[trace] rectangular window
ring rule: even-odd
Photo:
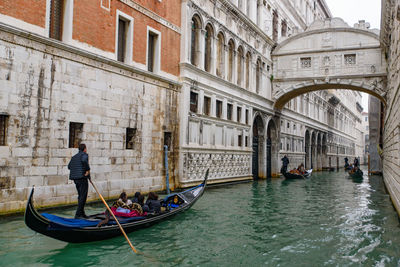
[[[83,127],[83,123],[71,122],[70,121],[69,128],[69,148],[78,148],[78,147],[82,140]]]
[[[238,135],[238,146],[241,147],[242,145],[242,135]]]
[[[245,139],[245,147],[248,147],[249,145],[248,140],[248,136],[246,136]]]
[[[249,111],[250,110],[246,109],[245,116],[245,123],[248,124],[249,122]]]
[[[204,96],[203,114],[206,115],[210,116],[208,115],[210,115],[211,107],[211,98],[206,96]]]
[[[346,54],[348,55],[344,55],[345,66],[346,65],[355,65],[356,63],[356,54]]]
[[[172,150],[171,149],[172,141],[172,137],[171,132],[164,132],[164,146],[167,146],[168,147],[168,151]]]
[[[136,133],[136,129],[134,128],[126,128],[126,149],[134,149],[135,139]]]
[[[232,120],[233,105],[228,103],[227,106],[227,118],[228,120]]]
[[[0,115],[0,146],[6,146],[7,144],[7,137],[8,119],[8,115]]]
[[[149,31],[148,36],[148,58],[147,56],[148,71],[153,72],[154,72],[155,62],[156,49],[157,39],[158,38],[157,34],[154,33]]]
[[[303,57],[305,58],[300,58],[301,68],[311,68],[311,57]]]
[[[190,111],[196,113],[197,113],[198,101],[198,94],[194,92],[191,92],[190,95]]]
[[[237,107],[237,122],[241,123],[239,122],[241,122],[241,118],[242,108],[241,107]]]
[[[50,3],[50,14],[49,33],[49,37],[55,39],[62,41],[63,18],[64,8],[64,1],[62,0],[51,0]]]
[[[128,22],[120,18],[119,17],[118,24],[118,39],[117,56],[117,60],[123,62],[125,62],[126,44],[127,36],[127,26]]]
[[[222,116],[222,101],[218,100],[216,100],[216,116],[217,118],[221,118]]]

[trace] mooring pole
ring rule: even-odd
[[[168,161],[168,146],[166,145],[164,145],[165,161],[164,160],[165,164],[166,178],[166,184],[167,194],[170,194],[169,182],[169,178]]]

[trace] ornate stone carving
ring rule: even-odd
[[[243,176],[251,176],[251,154],[235,153],[216,153],[188,152],[184,154],[184,177],[186,177],[187,181],[197,181],[203,179],[205,171],[209,168],[209,179],[232,178]]]

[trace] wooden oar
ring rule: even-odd
[[[94,183],[89,179],[90,182],[94,188],[97,193],[100,197],[110,214],[111,214],[118,225],[120,229],[130,246],[134,253],[138,253],[137,251],[132,244],[129,239],[119,222],[118,220],[113,213],[109,207],[107,203],[101,194],[98,190]]]

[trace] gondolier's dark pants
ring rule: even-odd
[[[74,180],[75,185],[78,192],[78,206],[76,212],[75,217],[80,217],[85,215],[84,207],[87,199],[88,189],[88,179],[86,178],[81,178],[83,179],[78,179]]]

